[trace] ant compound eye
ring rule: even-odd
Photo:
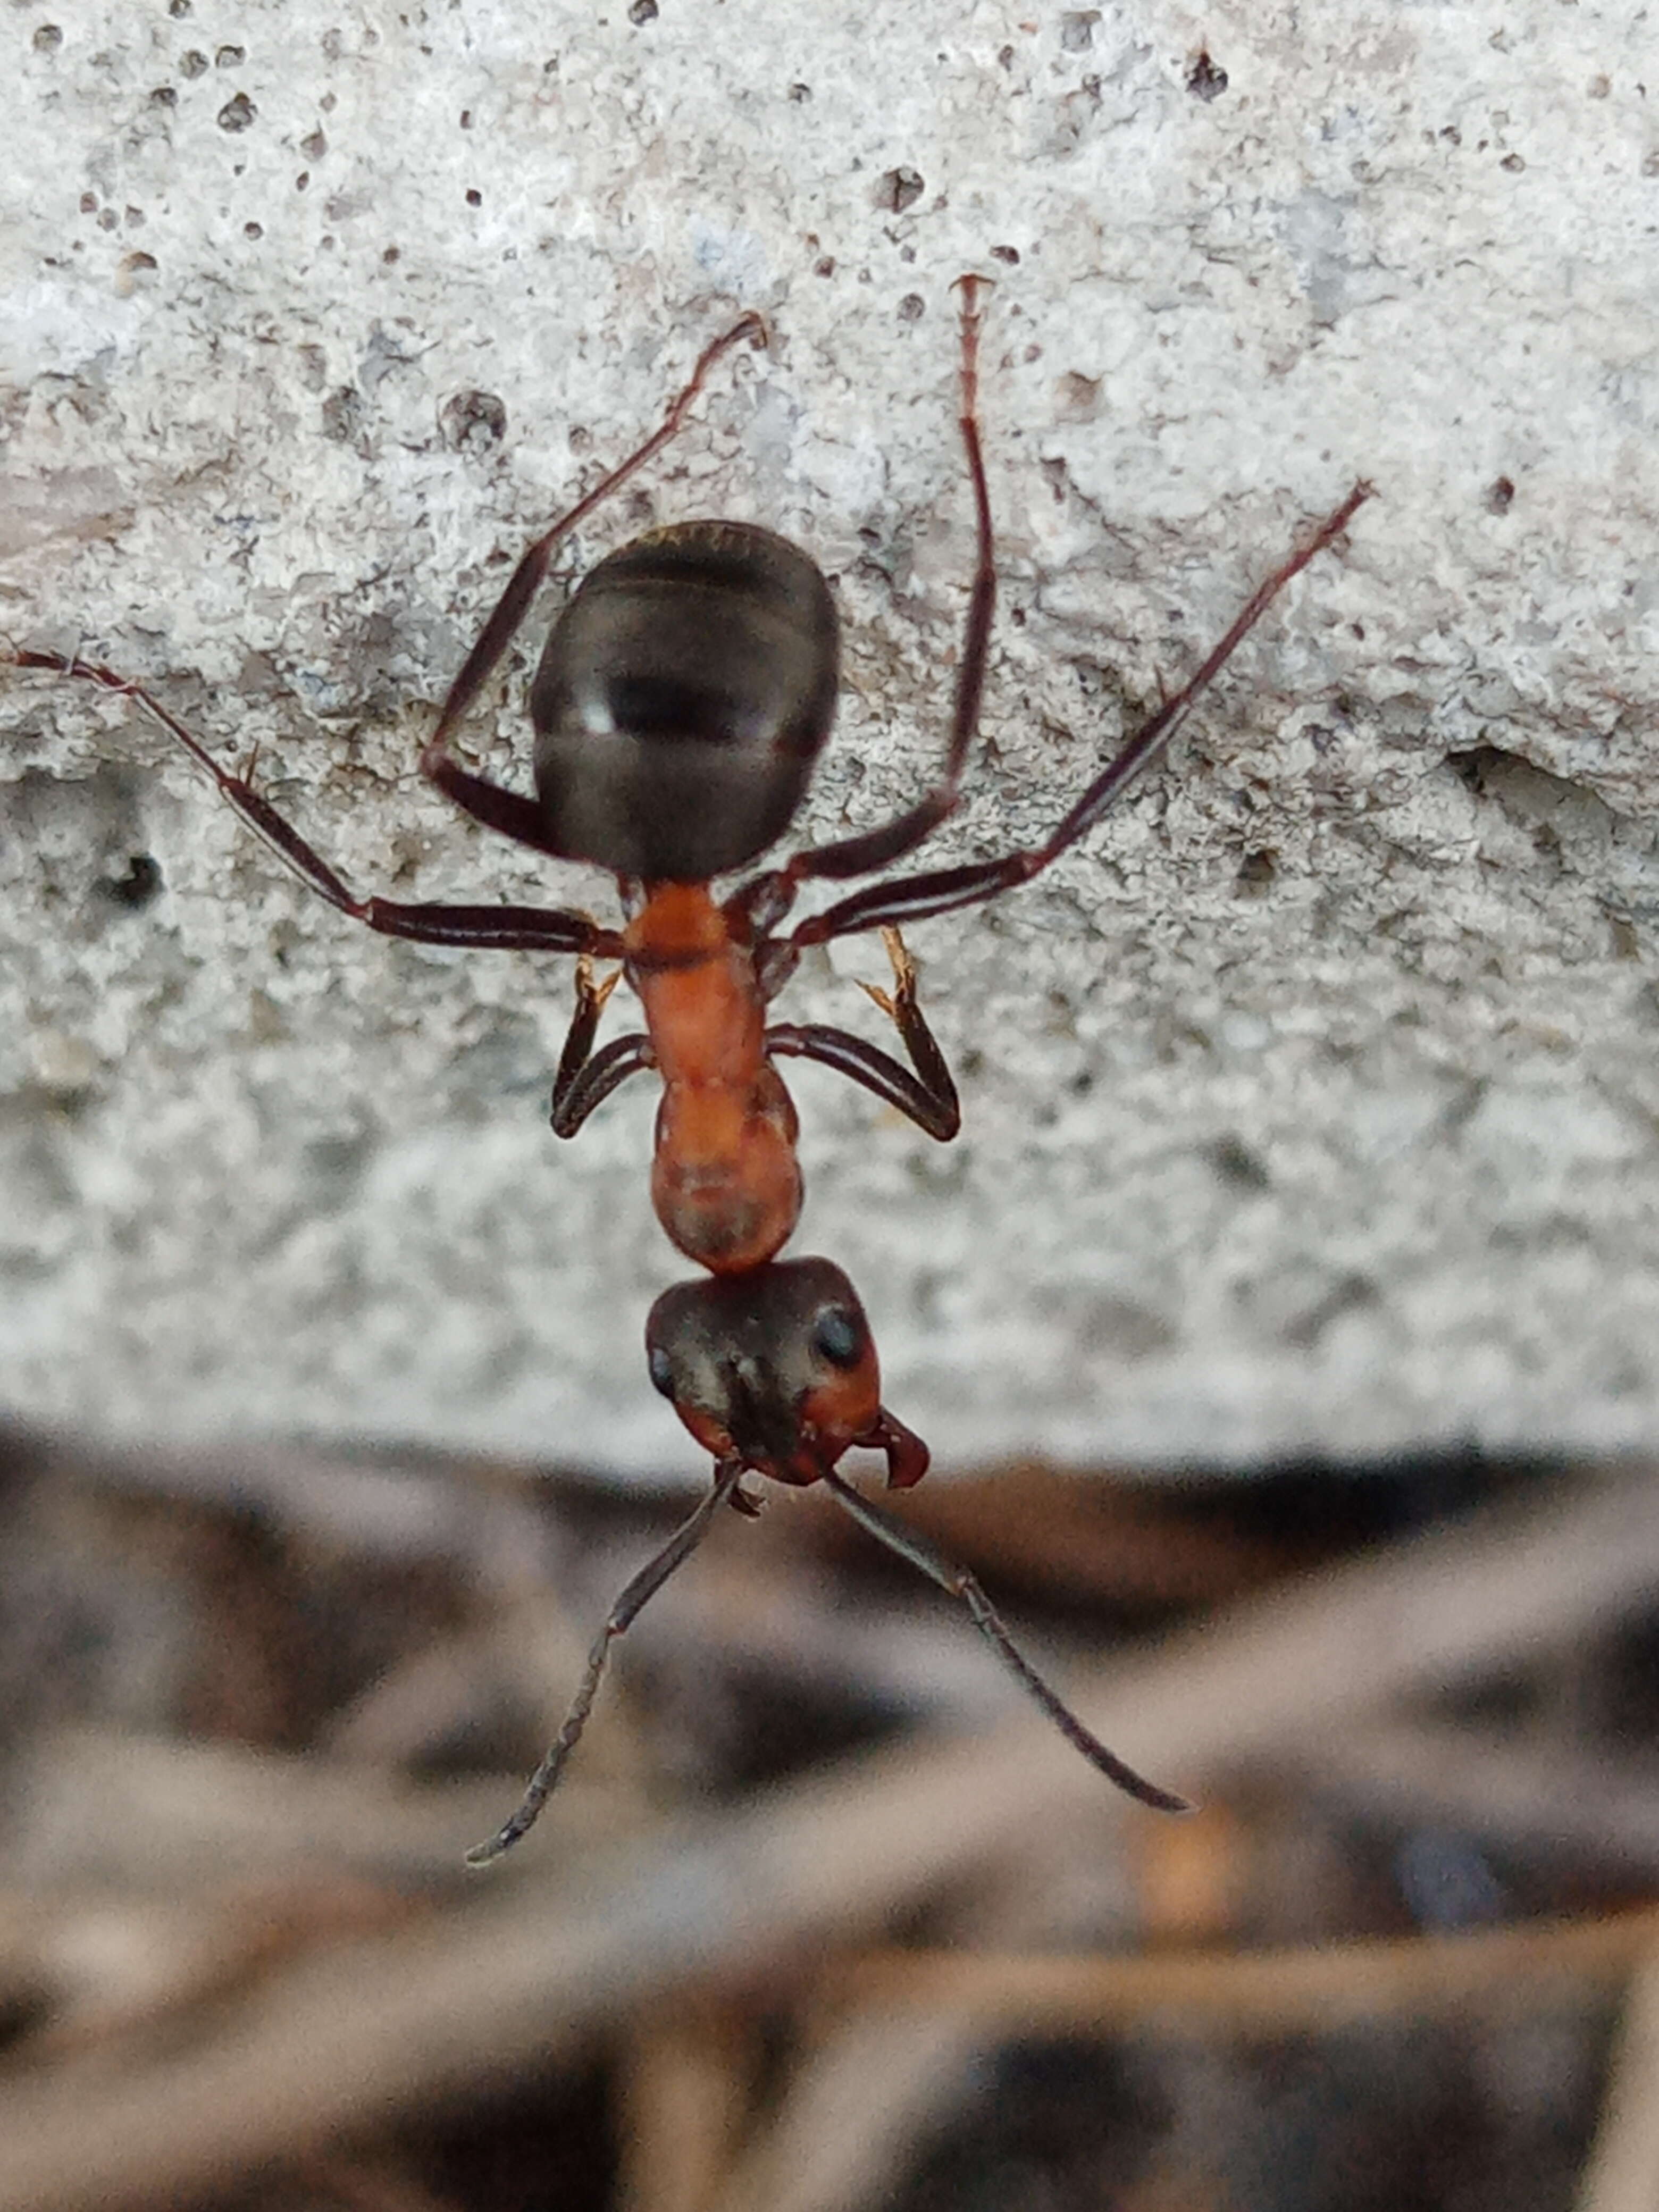
[[[864,1333],[860,1316],[845,1308],[834,1306],[824,1309],[815,1319],[812,1332],[813,1348],[837,1368],[851,1368],[858,1363],[864,1348]]]
[[[672,1399],[674,1393],[674,1378],[672,1364],[666,1351],[659,1346],[651,1347],[648,1357],[648,1369],[650,1379],[656,1390],[665,1397]]]

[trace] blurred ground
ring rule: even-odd
[[[1022,1705],[962,1616],[808,1492],[772,1497],[758,1523],[725,1522],[627,1638],[568,1780],[521,1850],[488,1874],[460,1858],[514,1804],[608,1601],[684,1504],[614,1497],[548,1469],[396,1456],[91,1455],[14,1431],[0,1467],[0,2212],[155,2205],[234,2212],[1635,2212],[1659,2192],[1656,2090],[1659,1495],[1645,1467],[1586,1474],[1459,1460],[1144,1488],[1024,1466],[913,1493],[904,1514],[972,1565],[1117,1748],[1204,1806],[1175,1822],[1127,1807]]]

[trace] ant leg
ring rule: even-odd
[[[601,985],[595,982],[592,958],[582,954],[576,962],[574,982],[575,1006],[556,1074],[552,1099],[552,1111],[556,1125],[561,1100],[592,1056],[593,1042],[600,1014],[621,977],[622,969],[614,970]]]
[[[631,1033],[613,1041],[579,1066],[562,1091],[556,1082],[550,1119],[554,1134],[565,1139],[575,1136],[592,1113],[634,1073],[657,1066],[656,1054],[649,1036],[642,1033]]]
[[[735,1492],[744,1470],[740,1462],[726,1461],[717,1465],[713,1488],[659,1553],[626,1585],[615,1601],[590,1650],[583,1675],[555,1741],[534,1771],[517,1810],[491,1838],[465,1853],[466,1863],[477,1868],[493,1862],[516,1844],[534,1823],[559,1779],[565,1763],[583,1731],[607,1664],[611,1644],[629,1627],[645,1605],[702,1542],[720,1506]]]
[[[656,1063],[649,1036],[636,1032],[617,1039],[596,1054],[592,1048],[599,1015],[623,972],[617,969],[601,984],[595,984],[592,960],[584,955],[577,962],[575,981],[576,1005],[556,1075],[551,1098],[550,1120],[554,1133],[563,1139],[574,1136],[594,1109],[629,1076]]]
[[[224,769],[187,727],[144,688],[100,665],[37,650],[0,650],[0,660],[91,682],[114,696],[130,698],[175,738],[214,781],[223,799],[302,882],[338,910],[381,933],[422,942],[483,949],[514,949],[620,958],[623,949],[620,933],[602,928],[587,915],[569,909],[401,902],[354,895],[338,875],[246,779]]]
[[[784,942],[792,950],[878,926],[884,927],[977,904],[1032,878],[1092,828],[1133,779],[1164,752],[1196,702],[1247,635],[1291,580],[1342,532],[1374,488],[1362,481],[1255,592],[1232,624],[1186,685],[1169,699],[1115,757],[1043,844],[993,860],[901,877],[866,887],[801,922]]]
[[[950,1124],[939,1133],[945,1139],[955,1135],[960,1125],[960,1107],[954,1079],[919,1005],[916,967],[896,927],[884,927],[882,935],[895,980],[892,994],[860,981],[860,987],[895,1024],[919,1077],[938,1106],[941,1121]]]
[[[976,559],[955,691],[951,733],[944,770],[936,784],[915,805],[882,828],[796,854],[778,870],[769,872],[740,890],[737,896],[769,927],[790,908],[797,885],[808,878],[842,878],[881,869],[917,848],[955,809],[969,744],[976,729],[986,671],[996,589],[994,531],[978,419],[978,350],[981,325],[980,294],[992,280],[969,273],[955,281],[963,298],[960,312],[959,422],[975,511]]]
[[[716,361],[746,336],[763,347],[768,340],[764,319],[751,311],[704,349],[657,430],[536,540],[524,554],[446,697],[436,727],[421,753],[421,772],[465,811],[484,824],[555,858],[574,857],[559,843],[538,803],[463,769],[447,753],[448,743],[456,727],[475,702],[519,629],[544,577],[554,550],[589,514],[672,441]]]
[[[966,1607],[975,1626],[1022,1686],[1076,1749],[1121,1790],[1155,1810],[1182,1814],[1192,1809],[1189,1802],[1146,1780],[1102,1743],[1026,1660],[972,1573],[951,1564],[915,1533],[884,1512],[831,1470],[823,1477],[845,1510],[872,1535]]]
[[[958,1133],[961,1119],[959,1099],[949,1066],[919,1006],[915,965],[896,927],[882,932],[896,980],[893,994],[860,981],[860,988],[894,1022],[912,1061],[914,1074],[886,1053],[852,1033],[824,1024],[779,1024],[767,1029],[766,1044],[769,1054],[805,1057],[836,1069],[901,1112],[938,1141],[948,1141]]]

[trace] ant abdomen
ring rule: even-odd
[[[558,848],[636,881],[701,883],[748,864],[781,836],[799,810],[813,763],[831,727],[838,678],[838,621],[825,579],[807,555],[775,533],[746,524],[703,519],[663,528],[627,543],[590,572],[552,629],[531,691],[537,794]]]

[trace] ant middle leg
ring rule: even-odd
[[[860,986],[895,1024],[912,1064],[908,1070],[886,1052],[848,1031],[824,1024],[775,1024],[765,1032],[768,1054],[807,1058],[836,1069],[907,1116],[937,1141],[949,1141],[957,1134],[961,1121],[960,1103],[951,1070],[919,1005],[915,966],[896,928],[888,927],[882,933],[895,977],[892,993],[861,981]]]
[[[447,750],[453,732],[475,702],[520,626],[544,577],[554,550],[582,520],[672,440],[715,362],[746,336],[763,346],[768,337],[763,318],[751,311],[704,349],[656,431],[552,525],[525,553],[445,698],[439,721],[421,754],[421,772],[466,813],[480,823],[554,858],[573,858],[556,841],[538,802],[462,769]]]
[[[787,956],[803,947],[876,927],[894,926],[980,903],[1034,878],[1091,829],[1136,777],[1163,754],[1199,699],[1287,584],[1340,535],[1375,488],[1362,480],[1249,598],[1229,629],[1192,677],[1121,748],[1043,843],[981,862],[900,876],[866,887],[801,922],[782,943]]]
[[[248,781],[222,767],[193,733],[145,688],[100,664],[54,653],[26,649],[6,649],[0,659],[21,668],[39,670],[89,682],[112,696],[131,699],[171,735],[213,779],[223,799],[302,882],[334,908],[380,933],[424,942],[483,949],[514,949],[619,958],[621,935],[570,909],[403,902],[355,895],[334,870]]]

